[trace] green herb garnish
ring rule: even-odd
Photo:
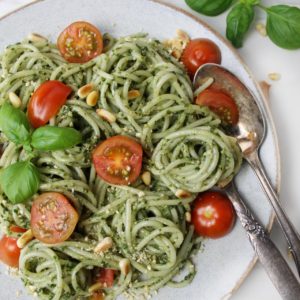
[[[285,5],[279,5],[268,7],[263,6],[260,0],[241,0],[237,1],[225,0],[185,0],[188,6],[200,13],[209,16],[215,16],[221,14],[232,6],[233,6],[227,17],[227,21],[226,36],[236,48],[242,47],[246,34],[249,30],[250,26],[253,21],[255,13],[255,7],[259,8],[265,11],[267,15],[266,29],[268,35],[272,42],[282,48],[289,49],[300,49],[300,9],[297,7]]]
[[[35,157],[37,151],[46,151],[63,150],[72,147],[81,142],[81,133],[72,128],[67,128],[51,126],[44,126],[34,130],[31,129],[27,118],[24,112],[19,109],[14,107],[8,103],[4,103],[1,107],[0,112],[0,129],[7,138],[12,142],[18,145],[22,145],[28,155],[27,160],[17,162],[1,170],[0,177],[0,184],[1,188],[5,194],[12,203],[21,203],[26,201],[36,193],[40,185],[39,172],[35,165],[30,160]]]

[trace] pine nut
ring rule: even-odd
[[[111,238],[112,237],[106,237],[95,247],[94,252],[98,254],[102,253],[108,250],[113,247],[113,242]]]
[[[22,102],[20,98],[13,92],[9,92],[8,95],[9,99],[11,103],[15,108],[19,108],[21,106]]]
[[[90,84],[87,84],[78,89],[77,94],[81,99],[86,98],[93,90],[94,89],[93,84],[89,83]]]
[[[21,249],[25,247],[34,237],[31,229],[28,230],[24,233],[22,235],[17,241],[17,246]]]
[[[256,29],[260,35],[265,36],[267,36],[266,28],[264,24],[260,23],[259,23],[257,24],[256,25]]]
[[[151,183],[151,173],[149,171],[145,171],[141,176],[142,180],[143,181],[145,185],[149,186]]]
[[[180,189],[175,192],[176,197],[181,198],[187,198],[191,197],[191,193],[187,191]]]
[[[116,122],[116,117],[110,112],[106,110],[102,109],[97,109],[96,112],[99,116],[110,123],[112,123]]]
[[[119,266],[122,274],[125,275],[126,275],[130,272],[131,268],[130,262],[129,260],[125,258],[126,259],[121,259],[119,263]]]
[[[281,77],[279,73],[271,73],[269,74],[268,75],[269,79],[270,79],[274,81],[276,81],[280,80]]]
[[[128,100],[131,100],[136,98],[140,96],[140,94],[139,90],[130,90],[128,93]]]
[[[176,32],[177,36],[179,40],[185,43],[188,43],[190,40],[190,38],[188,34],[184,31],[180,29],[177,29]]]
[[[43,36],[36,33],[30,33],[27,38],[29,41],[34,42],[45,42],[49,40]]]
[[[90,106],[95,106],[97,104],[99,97],[99,91],[91,91],[93,92],[89,93],[86,99],[86,103]]]
[[[91,293],[98,291],[104,288],[104,284],[100,282],[99,282],[97,283],[96,283],[89,287],[88,292]]]
[[[190,212],[186,212],[185,215],[186,222],[190,223],[191,221],[191,213]]]
[[[182,54],[182,51],[177,49],[176,49],[172,51],[171,55],[177,59],[181,59],[180,58]]]

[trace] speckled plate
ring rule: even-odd
[[[0,22],[0,46],[1,52],[6,45],[19,41],[32,32],[38,32],[55,41],[59,32],[69,24],[77,20],[86,20],[101,28],[102,32],[108,32],[116,37],[141,32],[148,32],[151,36],[161,39],[173,37],[177,28],[187,31],[193,38],[200,37],[206,37],[216,42],[222,50],[222,64],[236,74],[249,88],[259,101],[266,115],[268,129],[266,139],[261,150],[261,158],[269,176],[275,186],[279,187],[280,169],[279,154],[276,136],[269,111],[260,89],[255,80],[237,53],[220,35],[198,19],[178,9],[159,3],[159,1],[143,0],[72,0],[72,4],[66,8],[66,1],[56,0],[42,0],[22,8],[3,18]],[[207,241],[205,245],[205,251],[194,258],[197,265],[197,274],[192,284],[185,288],[179,289],[165,288],[161,289],[155,299],[172,299],[211,300],[228,298],[245,278],[252,268],[256,260],[254,253],[242,228],[238,221],[233,231],[223,239]],[[272,212],[255,176],[247,165],[243,166],[236,179],[238,189],[243,197],[264,225],[270,228],[273,219]],[[16,300],[16,291],[22,290],[19,300],[25,300],[33,299],[33,296],[28,296],[19,279],[10,277],[5,273],[5,269],[1,264],[0,269],[0,299]]]

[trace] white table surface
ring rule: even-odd
[[[269,39],[261,36],[253,28],[245,41],[243,49],[238,50],[258,80],[265,80],[271,84],[270,97],[270,105],[278,135],[281,155],[281,174],[282,176],[280,197],[284,208],[297,229],[300,231],[300,197],[298,192],[300,173],[300,155],[299,155],[300,143],[300,50],[290,51],[281,49],[272,44]],[[230,300],[277,300],[281,299],[279,295],[268,278],[261,265],[257,263],[252,272],[233,296]],[[20,6],[35,1],[29,0],[0,0],[0,16],[4,15]],[[292,265],[291,259],[287,257],[287,246],[282,234],[277,223],[275,223],[272,232],[271,237]],[[201,16],[201,18],[224,35],[225,33],[225,22],[226,14],[213,18]],[[281,3],[300,6],[300,0],[283,0],[279,1],[275,0],[264,0],[263,2],[266,6]],[[169,3],[182,8],[196,15],[200,16],[189,9],[183,0],[162,0],[166,3]],[[273,72],[279,73],[282,78],[278,81],[269,81],[268,74]],[[255,23],[264,21],[265,17],[261,12],[257,11]]]

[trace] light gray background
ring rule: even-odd
[[[300,203],[298,200],[298,184],[300,176],[300,158],[299,154],[300,138],[299,130],[300,126],[300,120],[299,116],[300,106],[300,86],[299,82],[300,74],[300,50],[294,51],[289,51],[278,48],[267,39],[262,37],[253,29],[247,38],[244,47],[239,51],[243,58],[250,67],[252,71],[258,80],[265,80],[272,84],[270,99],[271,108],[278,134],[282,161],[282,172],[281,199],[288,214],[300,232],[300,220],[299,216],[300,208]],[[257,264],[253,271],[231,299],[236,300],[248,300],[252,299],[277,300],[281,298],[273,287],[261,266]],[[0,0],[0,16],[16,8],[20,5],[34,1],[26,0]],[[224,35],[226,13],[221,16],[212,18],[201,16],[205,21]],[[287,254],[287,248],[285,242],[277,224],[275,224],[272,234],[273,239],[285,255]],[[266,5],[270,5],[280,3],[300,5],[300,0],[287,1],[266,0],[262,2]],[[185,4],[183,0],[164,0],[164,2],[173,4],[186,10],[192,12]],[[274,82],[268,80],[267,75],[272,72],[277,72],[281,74],[281,80]],[[263,21],[265,18],[263,14],[258,13],[256,17],[256,21]]]

